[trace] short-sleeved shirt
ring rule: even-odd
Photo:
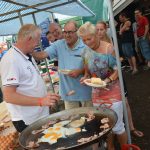
[[[112,71],[117,69],[116,59],[110,54],[102,54],[95,52],[92,50],[88,48],[87,47],[82,55],[85,60],[85,62],[88,66],[89,69],[92,76],[95,76],[100,78],[103,80],[110,76],[112,73]],[[109,86],[108,84],[107,89],[99,88],[93,88],[92,93],[92,100],[94,104],[100,104],[104,102],[112,102],[120,101],[121,99],[121,93],[120,89],[119,80],[115,80],[117,81],[113,81]]]
[[[13,85],[17,87],[16,92],[27,96],[36,97],[42,97],[46,96],[47,93],[45,85],[43,80],[40,75],[39,71],[34,59],[31,59],[34,61],[32,62],[29,61],[29,57],[23,54],[19,49],[14,46],[13,46],[2,59],[0,65],[0,72],[3,86],[11,86]],[[49,108],[47,107],[33,106],[24,106],[7,103],[8,111],[9,109],[12,119],[12,121],[17,121],[22,120],[24,121],[26,125],[28,125],[41,118],[45,116],[49,115]]]
[[[63,39],[55,42],[49,47],[45,50],[51,59],[56,58],[58,59],[58,66],[60,70],[65,69],[70,70],[79,69],[83,69],[84,65],[83,60],[81,56],[81,52],[82,53],[85,46],[81,39],[79,38],[73,49],[70,49],[67,45],[66,41]],[[61,96],[63,100],[68,101],[84,101],[91,100],[91,87],[90,87],[80,84],[80,80],[83,75],[79,75],[77,78],[73,78],[68,76],[61,73],[59,73],[60,82],[59,91]],[[68,96],[66,95],[73,90],[75,91],[75,94]]]
[[[140,37],[144,36],[145,30],[145,26],[149,24],[148,21],[148,19],[144,16],[140,17],[137,21],[137,36]]]

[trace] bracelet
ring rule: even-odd
[[[112,80],[109,76],[108,78],[110,81],[111,83],[112,81]]]
[[[109,77],[111,81],[115,81],[114,80],[111,76]]]
[[[38,105],[42,107],[42,102],[44,99],[43,98],[39,98],[38,101]]]

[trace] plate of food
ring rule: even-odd
[[[85,79],[84,82],[85,84],[92,87],[96,87],[105,88],[106,86],[106,82],[102,80],[99,78],[92,77],[91,79]]]
[[[66,69],[60,69],[59,72],[65,75],[68,75],[71,71],[72,70]]]

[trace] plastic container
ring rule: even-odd
[[[141,150],[139,147],[133,144],[124,144],[121,149],[122,150]]]

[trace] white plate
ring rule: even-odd
[[[92,80],[90,79],[85,79],[84,82],[86,85],[93,87],[98,87],[105,88],[106,86],[106,82],[104,81],[102,81],[102,84],[94,84],[90,82]]]
[[[65,75],[67,75],[72,71],[67,69],[61,69],[63,70],[59,70],[59,72]]]

